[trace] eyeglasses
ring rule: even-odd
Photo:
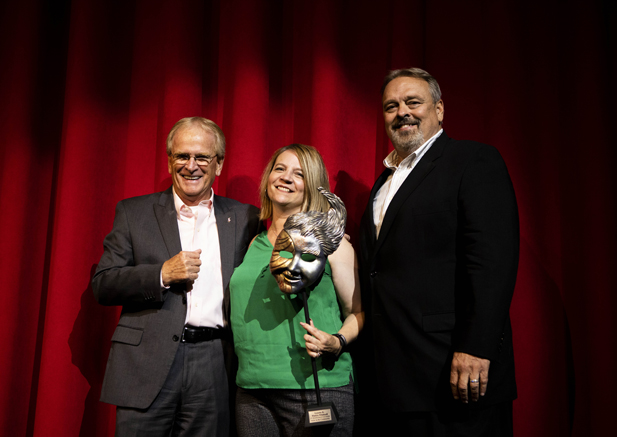
[[[193,155],[181,153],[172,155],[172,158],[175,164],[182,165],[186,165],[191,159],[191,158],[195,159],[196,164],[200,166],[206,166],[210,164],[217,155],[212,156],[208,155]]]

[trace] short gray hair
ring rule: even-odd
[[[193,117],[187,117],[180,120],[174,124],[168,135],[166,143],[168,156],[171,156],[174,137],[179,130],[195,125],[201,127],[204,131],[209,132],[215,137],[215,151],[219,162],[223,160],[225,156],[225,147],[226,143],[224,134],[220,127],[217,124],[210,120],[202,117],[195,116]]]
[[[426,71],[419,68],[410,68],[406,69],[391,70],[384,79],[381,90],[382,97],[387,85],[393,80],[400,77],[408,77],[420,79],[426,81],[429,86],[429,90],[434,103],[437,103],[441,98],[441,91],[439,85],[433,76],[432,76]]]

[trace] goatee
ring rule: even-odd
[[[406,156],[416,151],[419,147],[423,145],[425,141],[423,133],[418,126],[418,130],[414,133],[410,132],[401,132],[397,130],[392,129],[391,141],[398,153],[403,152]]]

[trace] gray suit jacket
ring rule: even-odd
[[[172,192],[170,188],[164,192],[127,199],[118,203],[113,228],[104,241],[104,251],[92,281],[93,293],[100,304],[107,305],[122,305],[122,313],[117,327],[112,337],[112,344],[101,394],[101,401],[125,407],[146,408],[152,403],[162,387],[174,359],[182,332],[186,313],[186,293],[184,284],[173,285],[168,291],[160,287],[160,274],[163,263],[182,250]],[[252,238],[256,235],[259,224],[257,207],[215,195],[214,208],[220,244],[223,285],[227,298],[229,280],[233,271],[241,262]]]

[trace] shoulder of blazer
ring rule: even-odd
[[[448,155],[457,155],[461,156],[466,155],[471,155],[477,153],[499,153],[497,149],[490,145],[470,140],[457,140],[446,136],[444,132],[436,142],[434,146],[439,145],[442,150],[441,153],[444,153]],[[444,137],[442,142],[440,140]],[[430,151],[426,153],[428,155]]]
[[[151,205],[169,206],[173,206],[173,194],[172,187],[167,189],[167,190],[150,194],[128,198],[121,201],[118,203],[122,203],[126,208],[135,209],[141,209],[147,207],[151,207]]]

